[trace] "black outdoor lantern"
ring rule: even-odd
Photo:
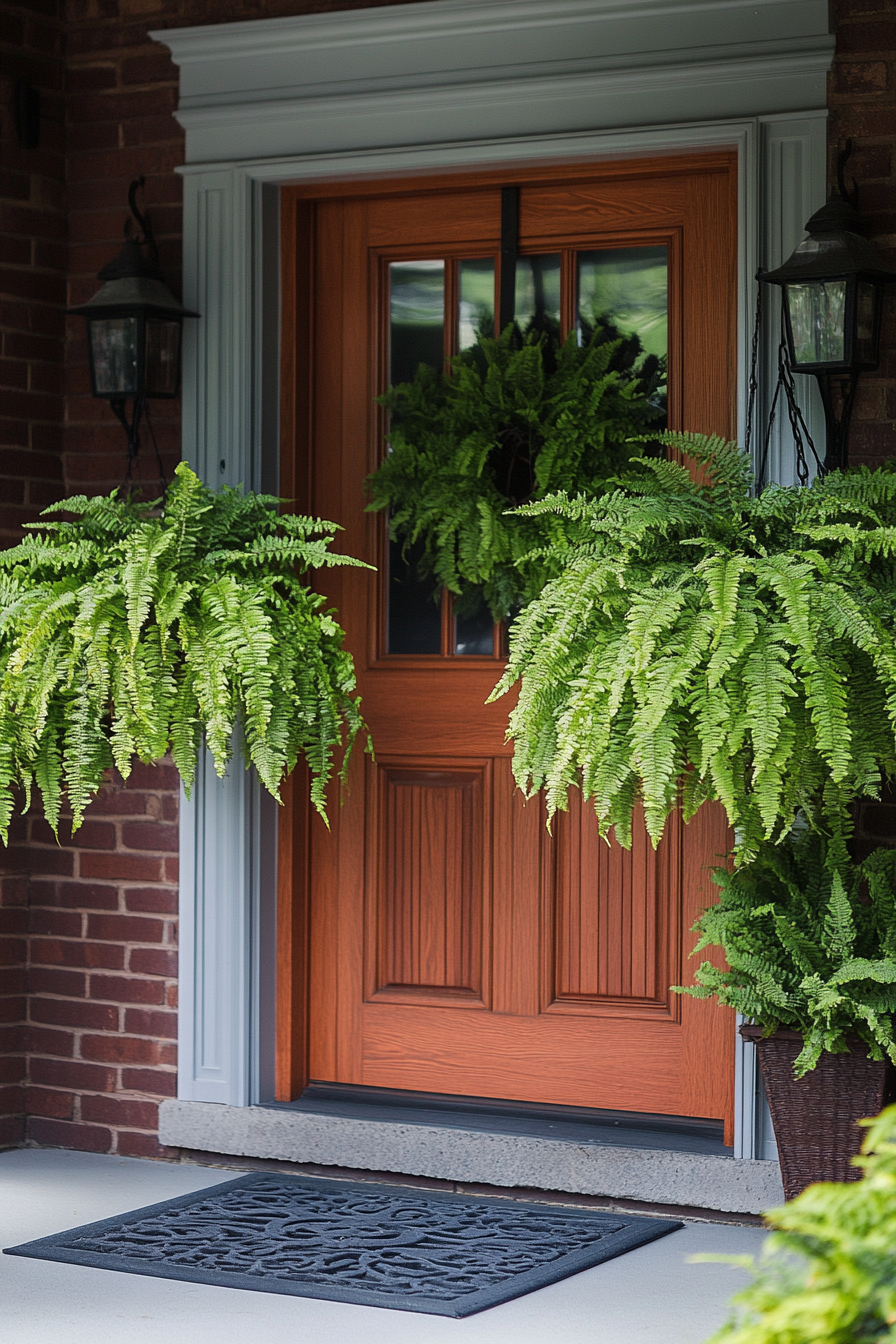
[[[98,272],[102,287],[88,302],[67,310],[86,319],[90,373],[93,395],[108,400],[111,408],[124,427],[128,437],[128,478],[139,447],[139,428],[148,398],[172,399],[180,392],[182,326],[184,317],[200,316],[182,306],[165,285],[149,221],[136,207],[136,192],[143,184],[143,178],[131,182],[128,198],[130,210],[142,231],[142,238],[130,237],[131,221],[126,222],[124,246],[116,258]],[[133,401],[131,421],[127,421],[127,401]]]
[[[887,283],[896,281],[896,271],[883,263],[873,245],[862,234],[861,218],[843,189],[842,168],[851,146],[847,147],[840,164],[840,190],[833,191],[828,201],[806,224],[808,236],[780,268],[758,274],[759,281],[781,286],[786,344],[792,371],[816,375],[824,407],[827,433],[824,470],[847,467],[849,424],[860,373],[878,367],[883,288]]]

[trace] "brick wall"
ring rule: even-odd
[[[66,291],[65,132],[62,0],[33,0],[27,4],[8,4],[0,4],[0,241],[0,547],[17,538],[21,524],[61,495],[62,347]],[[33,89],[39,102],[38,143],[33,147],[24,146],[17,131],[16,85]]]
[[[896,266],[896,8],[892,0],[831,0],[831,23],[836,36],[836,57],[829,81],[829,136],[831,181],[835,181],[837,153],[851,137],[855,151],[846,168],[847,187],[854,179],[858,189],[858,208],[865,222],[867,233],[887,263]],[[888,291],[882,337],[883,356],[879,370],[861,378],[850,443],[851,461],[873,465],[896,454],[896,287]]]
[[[126,785],[113,781],[104,786],[73,842],[63,829],[59,845],[38,811],[15,821],[6,858],[7,869],[15,873],[13,897],[21,929],[27,896],[27,1004],[21,1043],[25,1052],[22,1083],[27,1142],[136,1156],[159,1156],[156,1136],[158,1099],[176,1094],[176,1053],[177,773],[168,762],[152,766],[136,766]]]
[[[21,524],[62,493],[61,448],[62,397],[61,388],[65,293],[64,68],[59,0],[42,3],[0,5],[0,547],[19,538]],[[24,1022],[27,915],[27,893],[25,881],[13,874],[0,877],[0,1147],[21,1142],[23,1131]],[[16,115],[16,85],[35,89],[39,102],[38,141],[32,148],[21,143]]]
[[[19,1145],[24,1138],[25,1126],[24,1086],[26,1066],[24,1023],[26,1015],[27,912],[27,884],[20,876],[0,876],[0,1148]]]

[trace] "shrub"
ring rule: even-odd
[[[757,1266],[751,1257],[696,1256],[695,1260],[725,1259],[756,1270],[754,1281],[734,1298],[735,1314],[712,1338],[711,1344],[883,1344],[896,1338],[896,1106],[889,1106],[878,1118],[859,1122],[869,1128],[860,1157],[853,1160],[866,1171],[861,1182],[814,1184],[790,1203],[766,1215],[773,1230]]]

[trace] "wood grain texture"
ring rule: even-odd
[[[668,999],[667,904],[680,899],[677,890],[668,890],[660,877],[664,854],[653,849],[639,816],[630,851],[600,837],[593,808],[577,792],[570,797],[569,811],[557,820],[556,875],[554,893],[552,1002],[582,1006],[603,999],[630,1000],[665,1008]]]
[[[447,768],[421,760],[413,765],[379,765],[379,844],[382,860],[377,889],[371,897],[377,901],[377,952],[374,994],[395,993],[433,998],[433,993],[481,999],[483,980],[483,850],[487,820],[485,808],[490,782],[484,769]]]
[[[308,904],[303,906],[293,857],[293,904],[284,892],[281,936],[293,944],[308,934],[307,990],[282,991],[280,1074],[283,1095],[303,1077],[379,1086],[732,1119],[734,1029],[731,1013],[668,992],[683,976],[692,936],[684,932],[714,895],[707,870],[728,848],[723,816],[708,808],[686,829],[675,818],[657,854],[639,828],[631,855],[605,845],[579,799],[548,834],[540,800],[525,801],[514,787],[505,729],[512,698],[485,704],[501,669],[496,659],[453,659],[445,654],[415,659],[384,655],[382,576],[358,570],[320,572],[318,588],[339,609],[379,759],[356,758],[341,805],[334,787],[329,832],[315,816],[307,820]],[[284,220],[300,258],[284,274],[294,298],[284,305],[284,323],[300,326],[305,301],[310,349],[284,331],[295,387],[284,399],[284,456],[295,455],[284,480],[306,481],[310,510],[342,524],[338,548],[381,566],[385,548],[385,519],[366,512],[363,482],[385,452],[385,422],[373,399],[384,388],[388,361],[385,279],[390,258],[497,254],[500,182],[521,184],[523,247],[563,252],[562,326],[569,331],[575,317],[574,250],[662,241],[669,247],[670,423],[725,432],[733,422],[733,342],[736,173],[734,156],[724,151],[658,160],[433,178],[284,190]],[[301,978],[303,961],[294,948],[282,955],[283,974]],[[283,854],[298,854],[296,813],[283,831]],[[297,367],[310,359],[311,379]],[[296,1062],[306,1040],[306,1065]]]
[[[368,1085],[550,1103],[673,1114],[704,1115],[691,1109],[682,1084],[681,1060],[682,1036],[675,1025],[633,1021],[622,1030],[617,1020],[550,1017],[522,1017],[467,1010],[463,1006],[427,1008],[424,1026],[416,1032],[408,1031],[408,1011],[403,1005],[370,1003],[364,1007],[363,1082]]]

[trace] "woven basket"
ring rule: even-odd
[[[864,1133],[857,1123],[860,1118],[876,1115],[894,1094],[894,1070],[888,1062],[869,1060],[866,1046],[857,1038],[850,1038],[850,1051],[836,1054],[823,1052],[816,1068],[797,1080],[792,1066],[804,1043],[799,1032],[781,1029],[764,1038],[760,1026],[741,1026],[741,1036],[756,1043],[777,1144],[786,1199],[792,1199],[814,1181],[847,1181],[860,1179],[862,1172],[850,1163],[859,1150]]]

